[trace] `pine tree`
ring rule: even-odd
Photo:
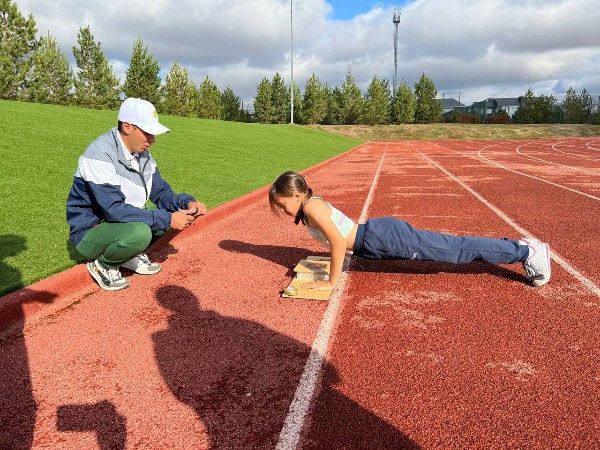
[[[293,84],[294,94],[294,124],[304,124],[304,116],[302,95],[300,89],[296,83]],[[289,123],[291,119],[291,96],[290,89],[288,86],[287,96],[288,100],[287,111],[287,123]]]
[[[579,101],[581,106],[582,114],[582,123],[592,123],[593,105],[593,101],[592,97],[584,87],[581,92],[579,96]]]
[[[15,99],[20,96],[21,92],[26,86],[26,81],[31,65],[31,56],[36,47],[38,42],[35,37],[36,31],[35,21],[31,13],[26,20],[18,9],[16,4],[9,0],[0,0],[0,98],[7,99]]]
[[[552,95],[548,96],[544,95],[540,95],[540,96],[533,98],[533,123],[550,123],[553,121],[554,111],[554,107],[556,102],[556,98]]]
[[[341,89],[338,87],[331,88],[327,85],[325,86],[326,106],[326,113],[324,118],[322,122],[324,124],[341,124],[341,113],[343,101],[342,96]]]
[[[304,92],[303,103],[304,123],[313,124],[322,123],[325,118],[327,111],[327,93],[325,88],[321,84],[317,76],[313,73],[311,77],[307,81]]]
[[[162,88],[163,100],[162,105],[164,112],[175,115],[191,117],[195,115],[195,94],[196,88],[190,80],[187,70],[178,63],[174,63],[171,67],[166,77],[164,86]]]
[[[288,123],[290,116],[290,96],[288,88],[286,88],[284,80],[278,72],[274,76],[271,85],[272,123]]]
[[[362,122],[371,125],[390,124],[391,116],[391,103],[389,83],[386,79],[381,79],[377,76],[374,76],[365,93],[365,99],[362,116]]]
[[[534,94],[531,88],[529,88],[524,96],[519,98],[519,107],[515,113],[513,117],[513,121],[517,123],[533,123],[535,119],[535,109]]]
[[[357,124],[362,114],[363,104],[363,99],[361,91],[357,84],[356,84],[350,71],[348,71],[345,80],[342,85],[340,90],[341,92],[341,99],[340,122],[342,124]]]
[[[73,47],[73,52],[78,68],[77,78],[75,80],[75,101],[80,106],[103,109],[111,109],[116,108],[120,101],[119,81],[114,74],[112,68],[101,49],[101,42],[96,42],[89,27],[80,28],[77,39],[79,47]]]
[[[161,81],[159,76],[160,68],[159,64],[155,57],[150,53],[139,37],[134,43],[131,59],[126,74],[126,78],[123,87],[123,91],[126,97],[134,97],[144,99],[152,103],[159,109],[160,93],[160,89]]]
[[[219,90],[213,81],[207,76],[198,89],[198,102],[197,109],[199,118],[210,119],[220,119],[221,115],[221,98]]]
[[[437,90],[433,81],[423,73],[417,83],[415,83],[415,96],[416,100],[415,117],[415,121],[422,123],[441,122],[443,112],[441,102],[436,100]]]
[[[272,87],[270,81],[265,77],[261,81],[257,87],[257,93],[254,99],[254,107],[255,113],[254,113],[256,120],[262,123],[272,123],[273,119],[272,92]]]
[[[406,83],[402,83],[399,87],[393,101],[394,101],[393,105],[394,123],[413,123],[415,118],[415,112],[416,102],[415,97],[411,89]]]
[[[42,37],[39,42],[39,45],[33,53],[32,58],[32,67],[29,76],[29,85],[24,94],[29,101],[44,103],[65,104],[69,104],[71,97],[71,92],[73,85],[73,75],[67,58],[60,49],[56,41],[48,32],[47,36]]]
[[[221,116],[223,120],[230,121],[241,121],[241,114],[241,101],[239,97],[234,92],[230,86],[228,85],[222,93],[221,96],[221,105],[222,109]]]

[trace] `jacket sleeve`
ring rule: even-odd
[[[195,198],[189,194],[185,193],[175,194],[171,187],[161,176],[158,167],[155,167],[152,180],[152,186],[149,198],[158,208],[173,212],[174,212],[180,209],[187,209],[189,202],[195,201]]]
[[[165,229],[169,228],[171,221],[171,213],[164,209],[148,210],[125,203],[125,197],[120,187],[119,178],[112,162],[95,160],[82,157],[79,166],[79,176],[84,180],[93,208],[99,212],[102,219],[111,222],[144,222],[153,230]]]

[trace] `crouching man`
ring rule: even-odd
[[[136,98],[128,98],[122,103],[118,115],[118,127],[102,135],[92,142],[80,158],[66,205],[67,221],[70,227],[70,239],[80,254],[88,260],[87,269],[99,286],[106,290],[119,290],[129,287],[129,281],[122,276],[119,268],[124,267],[138,273],[148,275],[158,273],[162,266],[150,260],[144,252],[156,237],[170,227],[177,230],[184,230],[198,217],[206,213],[206,206],[187,193],[175,194],[168,183],[161,177],[155,161],[148,151],[155,140],[155,136],[170,131],[158,121],[158,116],[154,107],[150,102]],[[159,209],[144,209],[148,200],[152,201]]]

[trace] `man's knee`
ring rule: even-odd
[[[140,222],[130,222],[129,225],[129,229],[127,234],[124,238],[128,245],[137,250],[137,253],[143,252],[150,244],[152,237],[152,232],[150,228],[147,224]]]

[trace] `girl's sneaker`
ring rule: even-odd
[[[123,267],[139,274],[147,275],[151,275],[157,273],[161,270],[161,265],[155,262],[151,262],[148,257],[145,253],[141,253],[120,266]]]
[[[100,264],[97,259],[87,263],[87,268],[90,274],[102,289],[112,291],[120,290],[129,287],[130,283],[123,277],[118,268],[106,268]]]
[[[522,263],[526,273],[527,279],[531,281],[534,286],[541,286],[545,284],[550,280],[551,274],[550,249],[548,244],[532,238],[522,238],[521,243],[529,247],[529,254],[527,260]]]

